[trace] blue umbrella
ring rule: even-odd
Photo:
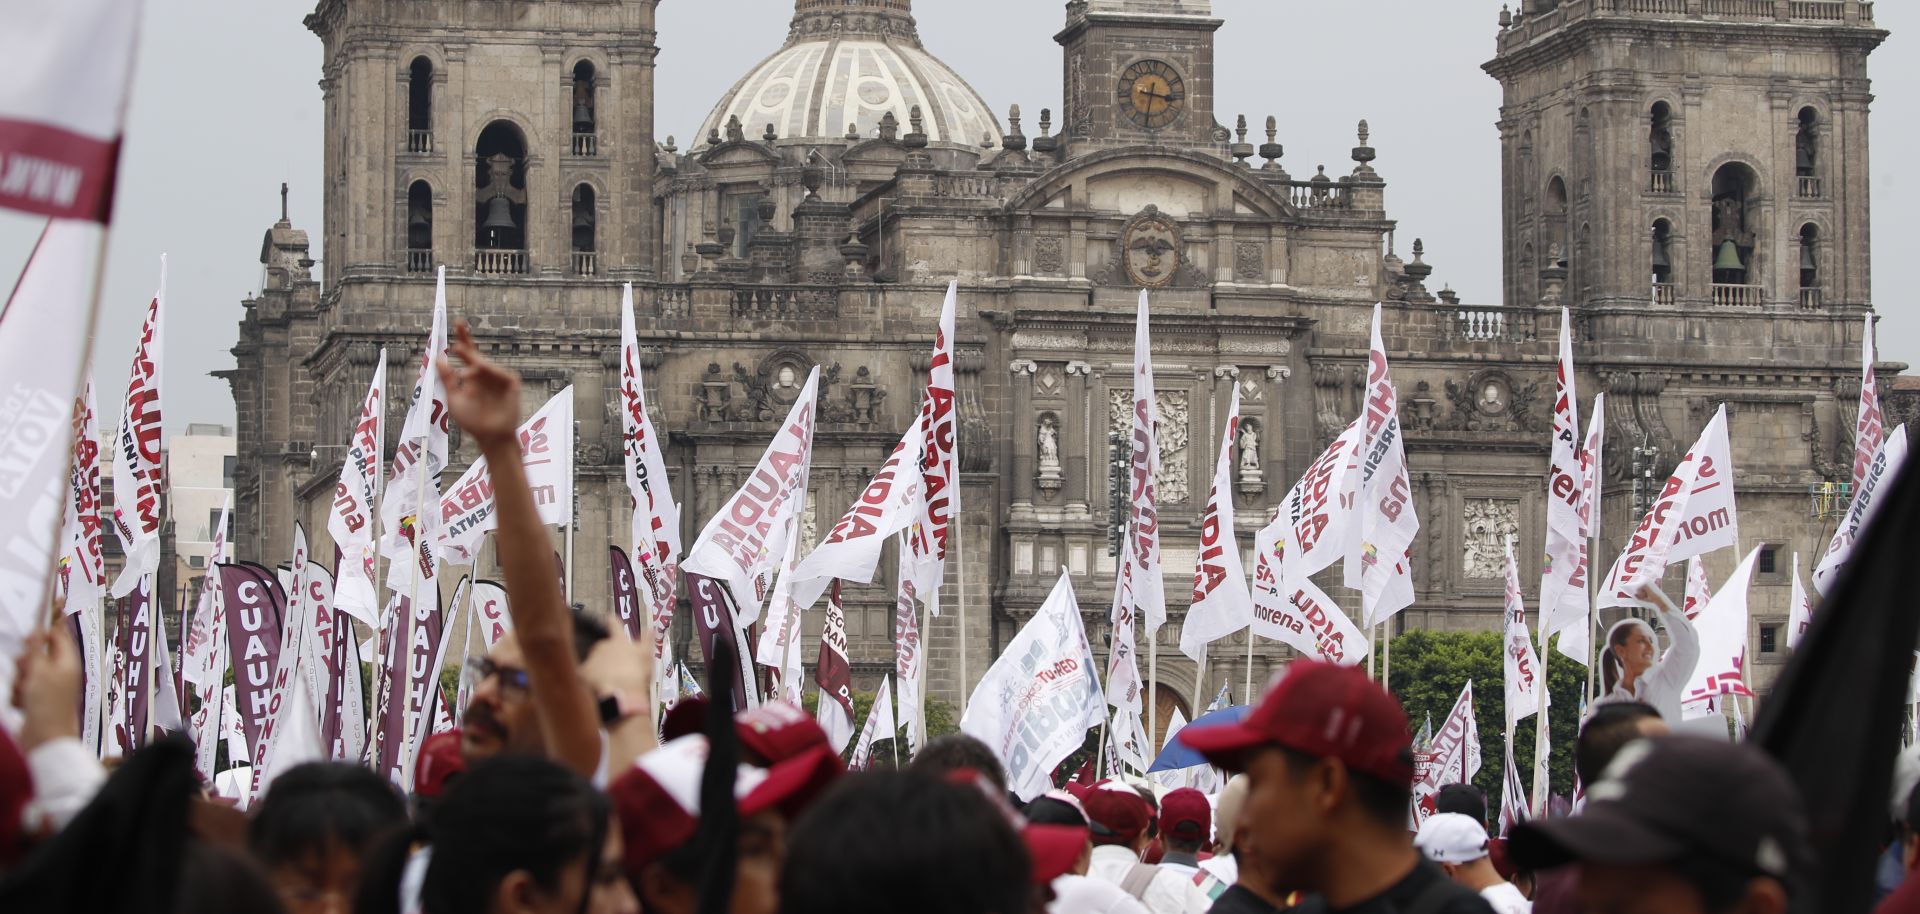
[[[1250,711],[1250,706],[1240,705],[1229,707],[1206,713],[1188,724],[1167,743],[1148,769],[1149,773],[1165,770],[1179,770],[1208,764],[1199,752],[1188,746],[1181,737],[1188,729],[1236,723],[1246,717]]]

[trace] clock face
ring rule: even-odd
[[[1136,62],[1127,68],[1121,76],[1118,92],[1121,102],[1120,107],[1135,124],[1148,129],[1161,129],[1174,123],[1184,111],[1186,92],[1183,78],[1173,66],[1162,61],[1148,59]]]

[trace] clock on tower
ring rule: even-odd
[[[1217,131],[1212,98],[1214,49],[1213,35],[1223,21],[1213,17],[1207,0],[1079,0],[1068,5],[1067,27],[1055,37],[1064,49],[1065,76],[1063,141],[1069,146],[1089,147],[1151,144],[1200,147],[1214,145]]]

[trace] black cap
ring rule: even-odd
[[[1696,737],[1672,736],[1634,741],[1622,749],[1599,782],[1588,789],[1585,810],[1570,818],[1531,822],[1515,828],[1508,843],[1512,858],[1523,868],[1534,870],[1580,861],[1625,865],[1657,865],[1700,854],[1752,872],[1783,879],[1805,870],[1811,854],[1807,842],[1807,820],[1798,791],[1778,764],[1755,747]]]

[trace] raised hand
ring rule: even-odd
[[[80,736],[76,712],[82,688],[82,666],[78,651],[67,632],[56,629],[42,629],[28,635],[20,658],[11,703],[22,712],[24,719],[18,735],[21,751],[27,751],[55,739]]]
[[[482,355],[473,338],[469,325],[463,320],[454,323],[454,336],[449,349],[464,365],[457,369],[445,357],[436,362],[449,414],[483,451],[498,446],[514,446],[521,410],[521,383],[518,375]]]

